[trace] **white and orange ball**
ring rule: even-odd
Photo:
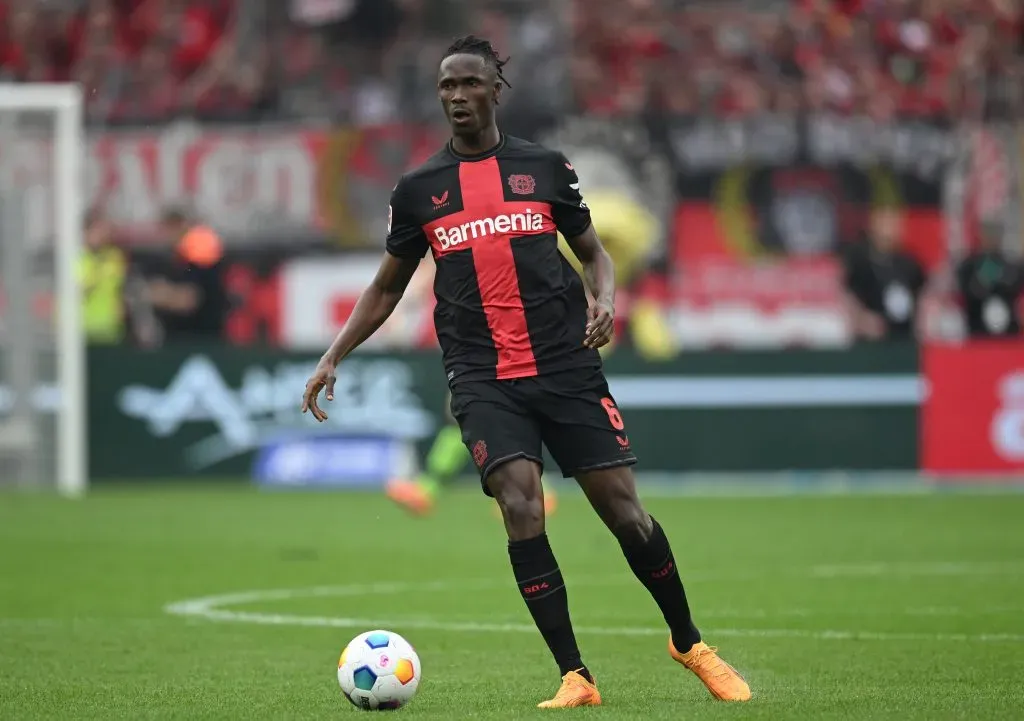
[[[421,673],[420,660],[414,649],[401,635],[385,630],[374,630],[357,635],[346,647],[340,657],[338,667],[338,680],[344,695],[353,705],[363,710],[395,710],[407,704],[414,696],[419,684]]]

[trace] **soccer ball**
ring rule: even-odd
[[[412,646],[401,635],[385,630],[376,630],[357,635],[344,649],[338,662],[338,680],[344,696],[358,708],[365,710],[392,710],[400,708],[410,701],[416,692],[421,677],[421,667],[419,658]]]

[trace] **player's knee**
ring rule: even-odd
[[[613,469],[584,476],[580,481],[593,505],[608,528],[622,544],[631,545],[646,543],[653,532],[653,522],[637,495],[631,475],[623,469]]]
[[[624,502],[615,504],[609,517],[609,527],[616,539],[623,545],[636,545],[646,543],[650,538],[653,531],[653,524],[649,515],[638,502]]]
[[[510,540],[521,540],[534,537],[544,532],[544,507],[542,497],[538,495],[524,493],[522,489],[516,488],[500,496],[498,499]]]
[[[490,484],[502,513],[510,540],[521,540],[534,537],[544,532],[544,506],[541,485],[538,479],[534,479],[532,469],[530,473],[503,473],[497,478],[492,478]]]

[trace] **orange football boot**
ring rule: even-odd
[[[387,483],[386,493],[390,499],[414,515],[421,516],[428,514],[433,510],[434,500],[431,494],[420,483],[403,479],[393,479]]]
[[[670,637],[668,646],[669,652],[673,659],[694,673],[717,699],[725,701],[748,701],[752,697],[749,686],[736,670],[718,656],[716,648],[710,647],[702,641],[697,643],[687,653],[680,653],[674,645]]]
[[[552,488],[545,486],[543,491],[544,493],[544,504],[545,516],[548,517],[552,516],[555,512],[558,505],[556,492]]]
[[[555,696],[551,699],[538,704],[538,708],[569,708],[587,706],[597,706],[601,704],[601,696],[595,684],[590,682],[582,675],[575,671],[571,671],[563,676],[561,686]]]

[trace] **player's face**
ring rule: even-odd
[[[446,116],[452,128],[453,134],[466,136],[480,133],[494,121],[494,105],[500,91],[494,69],[489,67],[483,57],[467,54],[456,54],[445,59],[441,64],[438,82],[438,93]]]

